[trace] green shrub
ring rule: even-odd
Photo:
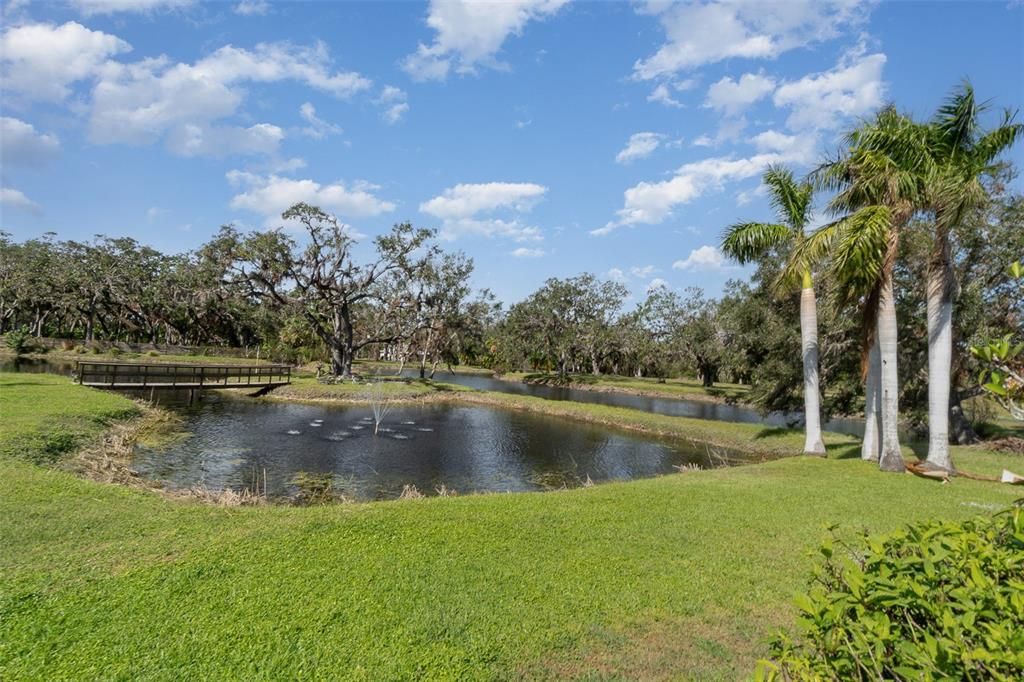
[[[147,356],[154,357],[159,357],[160,355],[161,354],[157,351],[155,350],[151,350],[146,353]]]
[[[78,354],[84,354],[88,352],[88,348],[82,345],[79,345],[74,347],[74,352]]]
[[[31,350],[32,340],[32,335],[26,327],[23,327],[12,330],[6,334],[5,342],[8,348],[18,355],[23,354]]]
[[[101,354],[102,350],[97,346],[96,347],[95,345],[90,347],[90,349],[89,349],[91,353],[97,355]]]
[[[107,352],[108,354],[116,357],[121,355],[122,351],[119,347],[115,346],[111,346]]]
[[[781,633],[771,642],[772,659],[760,662],[755,677],[760,680],[967,679],[1024,680],[1024,512],[1018,507],[989,518],[979,518],[960,523],[934,522],[919,524],[878,538],[864,536],[855,548],[830,538],[819,549],[825,560],[817,570],[810,593],[797,597],[799,635],[795,640]]]

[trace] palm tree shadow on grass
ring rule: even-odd
[[[853,459],[860,458],[861,452],[861,446],[860,442],[852,442],[854,443],[835,444],[827,446],[827,458],[840,460],[845,459]],[[754,437],[755,441],[774,437],[784,436],[792,433],[794,430],[786,427],[767,427],[760,430]]]

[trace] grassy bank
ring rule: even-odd
[[[561,380],[556,374],[544,373],[511,372],[500,376],[504,380],[553,385],[566,385],[573,388],[598,391],[619,392],[648,396],[710,401],[740,400],[749,392],[749,387],[737,384],[719,383],[706,388],[699,380],[690,378],[672,378],[662,381],[655,378],[643,377],[629,377],[612,375],[572,374]]]
[[[147,492],[91,482],[33,464],[5,449],[0,493],[0,679],[191,678],[276,679],[321,677],[357,679],[539,677],[693,678],[734,679],[749,672],[770,629],[792,622],[791,594],[804,586],[811,560],[807,554],[829,524],[881,530],[921,518],[962,518],[1008,504],[1020,490],[962,479],[945,486],[907,475],[883,474],[856,459],[794,459],[553,493],[473,496],[308,508],[281,507],[223,508],[167,500]],[[0,444],[22,434],[46,433],[58,421],[95,424],[133,411],[131,402],[50,376],[4,376],[0,386],[4,419]],[[964,451],[961,459],[1013,467],[1014,458]],[[8,429],[10,410],[20,411],[17,429]]]

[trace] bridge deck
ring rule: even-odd
[[[273,388],[291,383],[291,367],[286,365],[228,365],[161,363],[143,363],[79,361],[76,365],[76,382],[86,386],[122,390],[157,389],[250,388],[254,389]]]

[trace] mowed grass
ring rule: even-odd
[[[387,400],[415,400],[450,393],[470,390],[463,386],[417,379],[400,379],[396,377],[379,377],[372,387],[362,382],[345,382],[333,384],[320,383],[313,375],[305,374],[292,375],[292,383],[274,390],[270,395],[270,399],[303,400],[317,401],[322,400],[355,401],[366,400],[371,394],[378,395]]]
[[[165,499],[152,493],[85,481],[63,472],[5,456],[0,484],[0,679],[301,679],[682,678],[731,679],[748,675],[771,629],[792,623],[791,595],[806,585],[811,550],[831,523],[851,534],[862,528],[879,531],[922,518],[962,518],[1008,505],[1019,489],[962,479],[943,485],[908,475],[885,474],[855,459],[785,459],[767,463],[552,493],[472,496],[305,508],[276,507],[222,508]],[[61,383],[65,398],[33,399],[57,377],[2,377],[4,440],[9,406],[34,401],[34,423],[21,416],[21,429],[43,429],[58,419],[104,419],[133,405],[117,396]],[[1020,459],[958,450],[960,458],[1008,465]]]
[[[38,462],[51,461],[81,446],[114,420],[138,414],[139,410],[133,403],[116,394],[85,390],[73,385],[68,378],[50,375],[0,373],[0,456],[22,456]]]
[[[742,399],[749,391],[749,386],[720,382],[706,388],[699,379],[683,377],[661,380],[649,377],[631,377],[614,375],[571,374],[567,378],[569,385],[578,388],[601,391],[614,391],[654,396],[659,396],[684,399],[711,400]],[[500,376],[503,380],[549,384],[557,384],[560,380],[556,373],[511,372]]]

